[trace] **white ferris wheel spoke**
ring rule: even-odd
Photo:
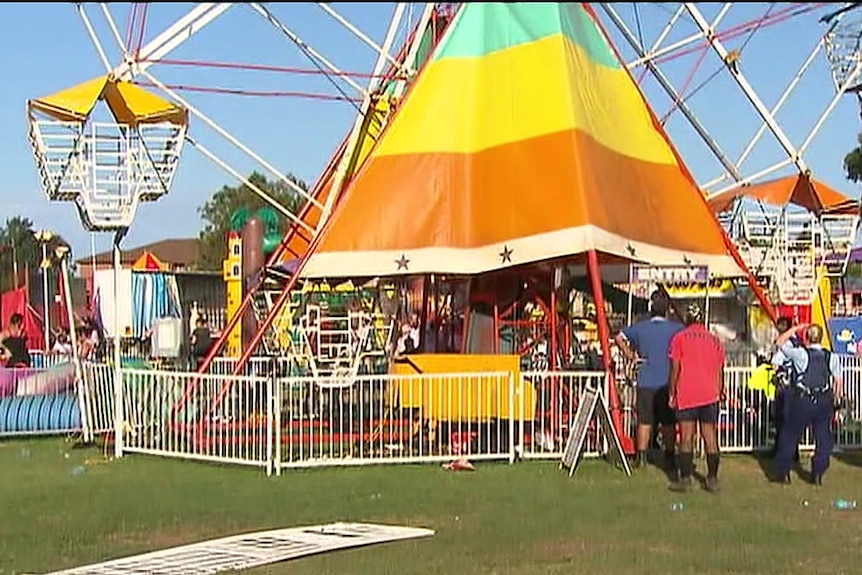
[[[349,85],[363,98],[367,96],[367,91],[313,48],[306,43],[296,34],[277,18],[265,7],[259,3],[250,3],[250,7],[253,9],[273,26],[298,46],[311,57],[329,70],[331,74]]]
[[[201,3],[187,13],[142,47],[136,62],[127,60],[113,70],[114,76],[120,79],[127,80],[139,73],[146,71],[150,66],[166,56],[228,10],[233,5],[229,3]]]
[[[108,4],[103,2],[100,5],[101,10],[108,25],[112,36],[125,62],[129,57],[129,51],[120,33],[112,14],[111,13]]]
[[[358,28],[343,17],[326,3],[317,2],[317,5],[324,11],[348,30],[373,49],[382,57],[398,69],[403,72],[402,65],[396,59],[392,57],[388,50],[380,46]],[[407,3],[397,3],[404,6]]]
[[[281,172],[218,124],[183,98],[176,92],[160,81],[147,71],[143,71],[142,75],[176,102],[185,108],[190,113],[202,121],[230,143],[243,152],[308,201],[320,208],[324,207],[308,192],[303,189]]]
[[[83,3],[76,3],[76,11],[81,19],[99,57],[107,72],[110,73],[112,68],[104,49],[85,11]]]
[[[652,58],[647,58],[644,50],[633,33],[611,5],[603,2],[602,7],[627,42],[643,60],[643,63],[669,97],[716,158],[730,175],[738,182],[743,180],[736,167],[722,150],[687,104],[684,99],[673,86],[666,76]]]

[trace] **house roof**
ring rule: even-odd
[[[199,261],[200,249],[199,240],[192,238],[185,239],[168,239],[125,250],[121,254],[121,264],[125,266],[132,266],[144,253],[148,252],[156,257],[169,268],[187,268],[192,267]],[[111,265],[113,261],[112,251],[108,251],[97,254],[94,259],[92,256],[81,258],[75,262],[79,265],[86,266],[95,259],[96,265]]]

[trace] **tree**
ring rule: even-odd
[[[845,175],[847,179],[855,183],[859,183],[862,182],[862,134],[857,135],[857,146],[845,156],[843,164],[844,164]]]
[[[226,234],[231,230],[231,219],[237,211],[244,208],[252,213],[262,207],[271,205],[259,196],[244,183],[238,186],[224,186],[212,195],[209,200],[197,211],[206,224],[199,234],[200,246],[200,257],[198,268],[204,270],[221,270],[223,261],[227,254]],[[302,196],[286,183],[280,180],[271,181],[257,171],[249,176],[248,180],[293,213],[297,212],[302,203]],[[306,183],[291,174],[287,174],[288,178],[304,191],[308,189]],[[288,222],[281,220],[282,229],[287,230]]]
[[[0,291],[5,291],[24,284],[24,276],[28,270],[33,271],[38,270],[42,261],[41,247],[35,236],[34,224],[29,218],[17,216],[6,220],[5,224],[0,230]],[[69,245],[60,235],[56,235],[48,242],[49,254],[53,258],[55,248],[61,245]]]

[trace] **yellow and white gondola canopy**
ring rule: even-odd
[[[117,123],[134,127],[143,124],[170,123],[179,126],[187,126],[188,114],[186,109],[129,82],[115,80],[107,75],[92,79],[48,96],[28,101],[28,111],[41,113],[55,120],[66,122],[85,122],[99,101],[104,101]]]

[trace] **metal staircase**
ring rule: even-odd
[[[817,280],[817,250],[822,240],[820,227],[815,218],[808,214],[794,214],[784,213],[780,232],[777,236],[780,240],[775,278],[781,302],[790,305],[808,305],[813,301]]]
[[[342,315],[328,314],[325,309],[317,305],[309,305],[299,323],[300,340],[306,342],[310,351],[312,375],[329,381],[334,386],[351,385],[362,368],[364,360],[376,357],[385,357],[391,339],[392,329],[392,322],[386,322],[381,314],[374,314],[363,311],[350,311]]]
[[[819,246],[818,265],[826,267],[826,275],[832,277],[840,277],[845,274],[849,260],[851,250],[856,238],[859,222],[859,217],[855,215],[821,215],[819,223],[821,230],[821,245]]]
[[[778,215],[765,212],[743,212],[739,220],[739,227],[736,234],[730,237],[737,237],[737,248],[747,267],[757,276],[767,276],[772,277],[776,274],[780,257],[780,242],[778,237],[779,219]]]
[[[90,121],[84,122],[64,122],[42,117],[34,113],[28,113],[28,139],[43,190],[50,200],[75,202],[88,229],[95,231],[127,227],[133,219],[139,203],[155,201],[170,191],[185,139],[186,127],[169,124],[145,124],[135,127],[112,123]]]

